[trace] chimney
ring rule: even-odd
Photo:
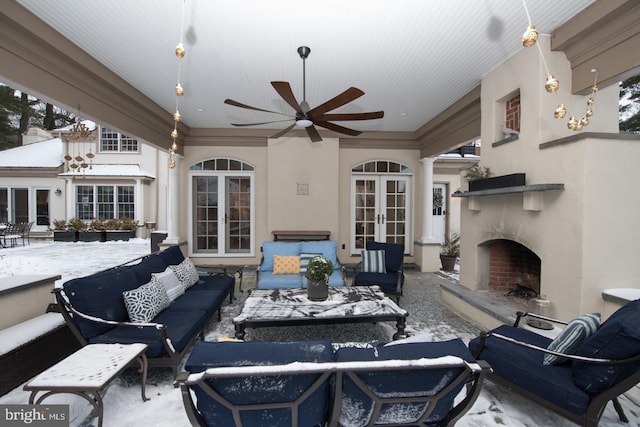
[[[30,127],[23,135],[23,145],[27,145],[33,143],[48,140],[53,138],[52,134],[46,130],[34,127]]]

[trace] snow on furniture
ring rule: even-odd
[[[331,240],[324,240],[320,241],[284,242],[264,242],[262,247],[263,254],[261,264],[257,269],[257,276],[256,281],[258,289],[299,288],[306,288],[307,282],[305,275],[304,268],[294,273],[280,273],[273,268],[277,266],[277,259],[273,257],[283,256],[291,257],[299,257],[301,262],[305,259],[310,259],[312,255],[323,255],[333,263],[334,269],[333,273],[329,276],[329,286],[342,286],[346,285],[346,276],[344,267],[341,265],[337,257],[338,242]]]
[[[80,347],[73,335],[65,324],[63,317],[58,313],[49,312],[29,319],[0,331],[0,391],[0,395],[3,395],[72,353]]]
[[[143,402],[149,399],[145,396],[145,389],[147,373],[147,360],[144,354],[146,348],[145,344],[91,344],[84,347],[32,379],[24,387],[24,391],[30,391],[29,404],[39,405],[49,396],[59,393],[69,393],[83,397],[94,407],[99,427],[103,424],[103,402],[101,393],[106,386],[127,367],[137,360],[140,364],[141,382],[141,394]],[[40,392],[44,392],[36,399]]]
[[[504,325],[483,334],[468,344],[475,357],[488,361],[493,371],[487,378],[520,393],[538,403],[583,426],[596,427],[607,402],[612,401],[621,421],[626,422],[626,417],[616,398],[640,382],[640,299],[625,305],[602,323],[594,333],[578,344],[576,354],[565,354],[549,350],[552,339],[518,327],[522,318],[529,316],[560,324],[567,323],[543,316],[519,312],[513,326]],[[542,360],[547,353],[569,359],[559,364],[545,365]]]
[[[176,375],[180,359],[191,349],[198,337],[202,337],[204,327],[216,312],[221,320],[221,306],[228,295],[232,302],[235,283],[235,277],[222,274],[199,276],[190,260],[184,256],[178,246],[171,246],[165,250],[142,258],[137,264],[122,265],[108,270],[68,281],[60,288],[55,288],[56,299],[71,330],[82,345],[101,343],[115,343],[128,344],[137,342],[147,344],[146,356],[149,360],[149,366],[171,367]],[[179,277],[182,287],[174,287],[171,280],[164,280],[172,275]],[[162,290],[165,285],[175,299],[169,301],[167,292]],[[131,315],[139,322],[131,321]]]
[[[257,425],[284,426],[366,426],[375,422],[386,425],[426,425],[451,426],[470,409],[480,392],[484,377],[490,368],[484,362],[475,360],[460,339],[445,342],[397,343],[391,346],[378,344],[333,345],[327,340],[290,342],[200,342],[196,344],[178,380],[188,416],[193,426],[252,426]]]

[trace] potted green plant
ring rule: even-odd
[[[447,271],[452,271],[454,270],[457,259],[460,255],[460,233],[454,232],[445,238],[445,242],[442,246],[440,257],[442,266],[442,270]]]
[[[334,269],[332,261],[321,255],[319,255],[314,257],[309,261],[306,274],[307,282],[307,293],[308,299],[315,301],[321,301],[327,299],[328,295],[328,285],[329,277],[332,273]]]

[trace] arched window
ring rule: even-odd
[[[191,254],[212,254],[222,256],[254,256],[255,207],[254,192],[255,168],[250,164],[233,158],[212,158],[194,164],[189,168],[191,205]]]
[[[411,191],[413,179],[413,169],[401,163],[385,160],[376,160],[361,163],[352,167],[351,190],[351,253],[356,254],[365,247],[367,241],[373,240],[391,243],[400,243],[405,244],[405,250],[408,254],[411,249],[411,220]]]

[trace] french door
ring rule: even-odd
[[[447,202],[446,184],[433,184],[433,227],[432,231],[434,239],[443,245],[445,241]]]
[[[193,176],[192,181],[193,209],[193,253],[210,253],[222,255],[252,254],[252,246],[253,223],[252,218],[252,176],[247,176],[209,175],[211,176]]]
[[[352,197],[351,228],[352,232],[351,245],[351,253],[356,254],[365,248],[366,242],[371,240],[390,243],[400,243],[405,244],[405,252],[409,252],[410,231],[411,177],[394,175],[352,175]]]

